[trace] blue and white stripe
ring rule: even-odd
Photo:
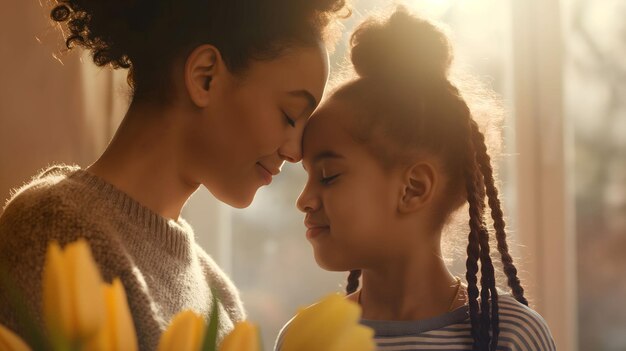
[[[375,321],[363,320],[362,324],[372,327],[375,331],[375,337],[379,351],[394,351],[433,350],[444,351],[471,350],[473,342],[471,334],[471,325],[468,314],[469,308],[465,306],[451,312],[431,319],[420,321]],[[500,331],[497,350],[506,351],[554,351],[556,348],[547,324],[539,314],[528,307],[519,303],[512,297],[508,295],[499,295],[499,323]]]

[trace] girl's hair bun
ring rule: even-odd
[[[358,75],[363,78],[378,78],[407,79],[412,82],[436,79],[446,79],[448,70],[452,61],[452,53],[449,40],[442,30],[432,23],[424,19],[416,17],[409,13],[406,8],[399,6],[386,21],[373,18],[366,21],[358,27],[351,37],[351,61]]]

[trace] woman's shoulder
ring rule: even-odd
[[[81,168],[75,166],[58,165],[42,170],[27,183],[13,191],[0,216],[0,248],[2,252],[1,258],[5,259],[36,250],[44,251],[50,241],[55,239],[62,245],[75,240],[79,237],[95,237],[102,231],[95,219],[88,215],[88,206],[79,203],[71,196],[82,191],[75,181],[71,180],[70,176]]]
[[[500,331],[499,338],[499,344],[508,346],[512,350],[545,350],[547,351],[556,350],[555,344],[548,326],[542,316],[531,308],[519,302],[510,295],[506,294],[499,296],[498,303],[499,327]]]
[[[41,281],[47,249],[50,242],[55,241],[63,246],[80,238],[86,238],[97,261],[104,262],[105,254],[116,251],[110,249],[115,242],[108,237],[104,228],[96,221],[88,215],[90,209],[75,202],[67,195],[68,190],[81,191],[69,177],[80,168],[73,166],[54,166],[41,171],[26,184],[14,191],[0,218],[0,285],[6,284],[23,293],[24,302],[33,312],[41,309]],[[0,321],[11,324],[14,316],[10,305],[0,302]],[[0,301],[9,301],[0,287]],[[41,317],[35,313],[36,319]]]
[[[66,198],[67,192],[63,191],[72,184],[68,180],[68,176],[80,169],[78,166],[60,165],[56,165],[44,169],[40,171],[27,182],[23,185],[11,191],[10,197],[5,204],[3,214],[12,214],[23,209],[30,209],[45,206],[46,204],[59,205],[62,200]]]

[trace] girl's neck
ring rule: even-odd
[[[354,300],[359,300],[363,307],[363,319],[382,320],[420,320],[434,317],[448,312],[463,305],[465,300],[464,295],[465,289],[459,286],[460,282],[449,272],[440,254],[432,253],[416,253],[405,260],[400,260],[383,268],[362,270],[362,290],[350,298]]]
[[[112,140],[105,151],[95,163],[88,167],[87,171],[101,178],[117,187],[142,204],[164,217],[177,220],[185,203],[199,185],[186,181],[181,164],[181,144],[179,129],[174,111],[167,108],[152,108],[148,106],[139,106],[131,104],[130,108]]]

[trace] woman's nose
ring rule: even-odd
[[[293,132],[281,146],[278,150],[278,153],[281,158],[289,162],[294,163],[301,161],[302,157],[302,147],[303,127],[297,127]]]

